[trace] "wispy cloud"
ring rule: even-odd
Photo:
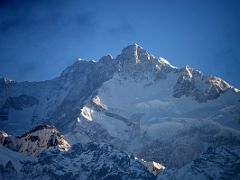
[[[122,35],[126,34],[131,33],[134,31],[134,26],[130,23],[127,21],[124,20],[122,21],[118,24],[108,29],[107,32],[108,33],[111,35],[115,36],[118,35]]]

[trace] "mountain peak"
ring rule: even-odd
[[[101,58],[100,58],[99,62],[108,62],[113,60],[113,59],[112,55],[108,54],[109,55],[106,55]]]
[[[126,50],[137,50],[135,49],[140,48],[144,49],[142,47],[135,43],[133,44],[131,44],[127,46],[124,48],[123,48],[122,52]]]
[[[150,56],[145,49],[144,49],[140,46],[136,44],[131,44],[133,45],[130,45],[124,48],[121,53],[117,58],[132,64],[137,64],[141,62],[142,61],[146,60],[150,60]]]

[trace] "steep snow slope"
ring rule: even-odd
[[[114,59],[110,56],[103,56],[98,62],[79,60],[69,67],[58,77],[50,81],[38,82],[16,82],[3,78],[0,82],[0,127],[11,134],[18,135],[35,126],[46,122],[54,125],[62,131],[71,144],[82,142],[107,142],[148,161],[157,161],[168,167],[181,167],[199,157],[209,146],[218,147],[225,145],[239,145],[240,111],[240,92],[236,89],[218,77],[205,75],[199,71],[189,67],[177,68],[164,59],[155,57],[139,46],[135,44],[127,47]]]

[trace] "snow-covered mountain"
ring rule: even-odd
[[[115,58],[109,55],[103,57],[98,61],[87,61],[80,59],[63,71],[59,77],[51,80],[39,82],[17,82],[4,78],[0,79],[0,126],[2,130],[14,135],[19,135],[38,125],[45,123],[54,125],[62,132],[70,144],[95,142],[111,144],[120,149],[139,158],[160,163],[167,169],[171,168],[180,169],[197,159],[209,148],[240,146],[240,91],[218,77],[205,75],[201,72],[188,66],[181,68],[175,67],[163,58],[158,58],[152,55],[135,43],[123,49],[120,55]]]

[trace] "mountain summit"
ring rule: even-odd
[[[138,45],[136,44],[132,45],[130,45],[123,49],[121,53],[117,58],[118,59],[120,59],[129,63],[133,63],[137,64],[142,62],[141,61],[151,60],[150,59],[150,55],[146,52],[147,51]]]

